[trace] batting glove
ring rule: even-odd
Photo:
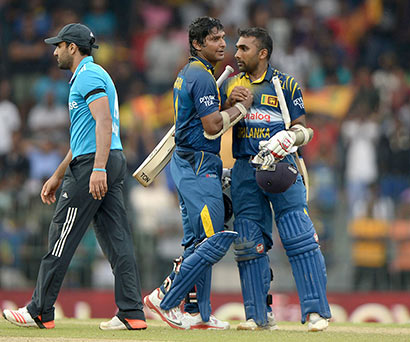
[[[269,141],[259,141],[259,147],[260,151],[264,151],[263,154],[267,156],[267,150],[273,157],[273,159],[282,160],[285,156],[289,154],[291,150],[294,145],[296,138],[295,132],[283,130],[274,135]],[[266,163],[270,163],[272,158],[270,157],[266,159]]]
[[[271,153],[271,151],[268,146],[270,145],[269,141],[264,140],[259,142],[259,150],[260,150],[256,157],[253,160],[253,162],[263,166],[269,167],[275,163],[275,158]]]

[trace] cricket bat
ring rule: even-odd
[[[133,177],[142,185],[146,187],[152,183],[152,182],[169,162],[175,149],[175,124],[171,128],[154,149],[133,174]],[[231,66],[227,65],[224,71],[220,76],[216,82],[216,83],[219,88],[223,82],[234,70]]]
[[[286,102],[279,79],[276,75],[271,79],[278,97],[278,100],[285,126],[285,129],[289,129],[291,122],[290,116]],[[302,176],[305,185],[306,191],[306,199],[308,202],[309,196],[309,181],[307,169],[304,161],[302,157],[298,153],[296,149],[295,154],[295,161],[299,172]]]

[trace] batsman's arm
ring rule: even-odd
[[[166,166],[170,160],[175,147],[174,134],[175,136],[175,126],[174,124],[164,137],[157,145],[154,149],[138,168],[134,171],[133,176],[139,183],[145,187],[152,183],[152,182],[162,170]],[[227,65],[224,71],[216,81],[217,86],[220,87],[224,80],[233,72],[233,68],[231,66]]]
[[[227,131],[232,125],[238,121],[245,115],[253,100],[253,95],[249,92],[248,98],[244,101],[236,103],[233,107],[223,111],[216,111],[206,116],[201,118],[202,124],[204,128],[204,136],[208,139],[212,140],[217,138]]]
[[[291,125],[289,129],[290,132],[294,133],[294,146],[303,146],[310,142],[312,140],[314,133],[313,129],[309,127],[306,127],[306,120],[305,115],[302,115],[295,120],[291,122]]]

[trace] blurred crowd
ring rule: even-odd
[[[302,150],[310,175],[310,214],[317,228],[328,266],[329,290],[405,289],[410,287],[410,27],[410,2],[405,0],[207,0],[200,1],[178,0],[86,0],[79,2],[63,0],[0,0],[0,288],[33,286],[40,257],[46,252],[48,225],[53,211],[41,203],[39,192],[43,183],[54,171],[68,150],[69,119],[67,105],[69,72],[57,69],[52,47],[43,43],[44,38],[54,35],[67,23],[81,22],[93,29],[100,47],[93,57],[112,75],[119,95],[122,137],[129,168],[127,201],[135,237],[136,249],[141,266],[143,288],[152,288],[169,270],[169,261],[180,253],[178,245],[181,223],[173,185],[166,169],[152,186],[144,189],[130,176],[173,123],[172,86],[176,75],[189,56],[187,26],[195,18],[204,14],[219,18],[225,26],[227,47],[225,61],[217,66],[216,75],[228,64],[237,69],[234,57],[238,27],[264,26],[275,40],[271,64],[296,78],[302,89],[310,126],[316,131],[313,141]],[[73,260],[65,285],[75,287],[111,286],[105,275],[110,273],[108,264],[104,263],[91,229]],[[288,269],[277,242],[272,257],[273,267]]]

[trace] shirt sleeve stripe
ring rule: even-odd
[[[86,94],[84,98],[86,100],[91,96],[98,93],[105,92],[105,90],[101,88],[96,88],[98,89],[95,89]]]
[[[292,92],[292,100],[294,97],[295,90],[298,88],[298,83],[296,82],[295,81],[295,85]]]

